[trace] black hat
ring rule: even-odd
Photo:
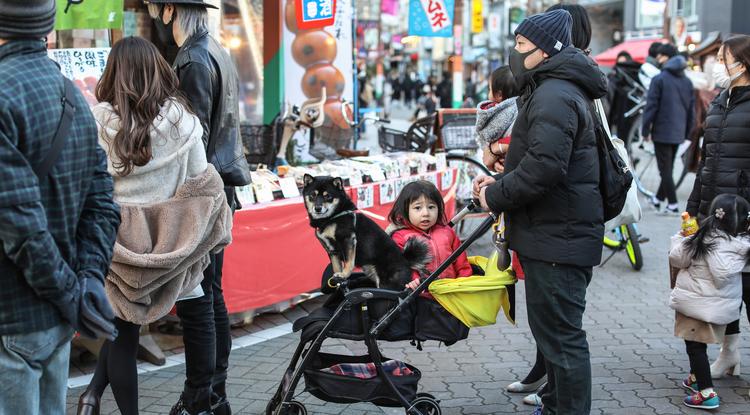
[[[571,44],[572,16],[565,10],[559,9],[543,13],[537,14],[529,17],[522,21],[514,33],[525,37],[535,45],[551,56],[555,55],[563,49]]]
[[[55,0],[2,0],[0,3],[0,38],[7,39],[14,39],[25,38],[40,39],[45,37],[52,31],[54,27],[56,7]]]
[[[218,9],[218,7],[214,5],[207,3],[203,0],[144,0],[144,4],[171,4],[185,6],[199,6],[203,7],[208,8]]]

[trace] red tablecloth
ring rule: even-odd
[[[320,289],[321,274],[329,260],[310,226],[302,198],[299,197],[271,203],[251,205],[235,213],[232,244],[226,249],[223,270],[223,280],[224,296],[229,313],[238,313],[267,306],[291,299],[300,294]],[[455,212],[455,168],[444,172],[433,173],[446,203],[446,215],[450,218]],[[384,228],[388,225],[387,218],[393,203],[380,204],[380,183],[361,185],[374,187],[374,202],[372,207],[359,209]],[[353,201],[357,202],[357,187],[347,189]]]

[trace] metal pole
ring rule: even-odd
[[[357,26],[357,19],[356,0],[351,0],[352,14],[352,35],[353,55],[352,64],[353,76],[352,74],[353,82],[353,89],[354,93],[353,100],[353,117],[354,123],[353,130],[353,149],[356,150],[359,137],[359,130],[358,126],[359,120],[358,84],[357,63],[357,57],[358,53],[357,44],[357,34],[356,30]]]

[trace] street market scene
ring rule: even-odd
[[[750,327],[750,0],[0,0],[0,276],[0,415],[83,415],[530,414],[534,415],[750,413]]]

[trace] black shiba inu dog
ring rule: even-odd
[[[305,174],[303,195],[311,226],[315,229],[316,235],[330,258],[335,277],[344,279],[350,276],[355,266],[362,268],[367,277],[373,281],[377,287],[400,291],[411,279],[412,270],[422,270],[430,262],[429,249],[424,243],[416,239],[410,239],[404,247],[403,253],[398,246],[376,223],[366,216],[356,212],[356,207],[346,193],[342,179],[325,176],[315,177]]]

